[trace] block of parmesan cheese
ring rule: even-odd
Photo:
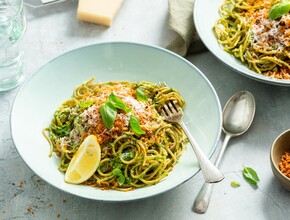
[[[77,18],[81,20],[98,24],[102,25],[109,26],[111,25],[113,20],[120,8],[123,2],[123,0],[79,0],[77,12]]]

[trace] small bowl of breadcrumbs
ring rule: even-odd
[[[281,184],[284,187],[288,190],[290,190],[290,129],[289,129],[280,134],[275,140],[272,145],[270,154],[271,166],[272,170],[274,174]]]

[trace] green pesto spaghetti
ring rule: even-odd
[[[95,135],[101,147],[101,160],[96,172],[87,180],[82,184],[105,189],[113,189],[125,191],[131,190],[149,185],[156,184],[167,176],[177,162],[185,148],[186,137],[179,125],[165,121],[160,114],[162,106],[166,103],[171,101],[176,100],[180,107],[184,107],[185,102],[177,91],[163,84],[157,85],[153,83],[145,81],[139,82],[116,82],[94,83],[92,79],[75,88],[72,98],[62,103],[56,111],[49,127],[45,128],[43,132],[50,144],[50,157],[53,153],[59,157],[59,170],[65,173],[69,165],[72,158],[85,138],[90,135]]]
[[[247,65],[249,69],[263,75],[281,79],[290,79],[290,13],[282,14],[274,19],[271,16],[271,9],[281,3],[281,0],[225,0],[219,9],[220,17],[214,27],[214,32],[219,43],[223,46],[225,51],[229,53]]]

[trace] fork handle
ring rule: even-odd
[[[202,214],[206,212],[208,208],[210,201],[211,196],[214,184],[209,184],[205,182],[197,195],[193,205],[193,211],[195,211],[197,213]],[[223,144],[217,157],[215,163],[216,166],[219,166],[221,159],[225,151],[227,145],[232,135],[228,134],[226,134]]]
[[[215,183],[219,182],[224,179],[224,176],[223,175],[217,167],[213,165],[213,164],[205,155],[199,146],[196,141],[190,133],[184,122],[181,122],[180,125],[184,131],[194,151],[198,161],[203,175],[206,182],[209,183]]]

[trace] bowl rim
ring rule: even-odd
[[[285,175],[280,171],[279,167],[277,167],[276,163],[274,161],[274,149],[276,145],[276,142],[283,136],[287,133],[289,133],[289,137],[290,135],[290,128],[289,128],[278,135],[273,142],[271,147],[270,156],[271,164],[274,166],[272,166],[275,170],[276,172],[277,170],[277,174],[281,175],[284,179],[288,180],[290,184],[290,178]]]

